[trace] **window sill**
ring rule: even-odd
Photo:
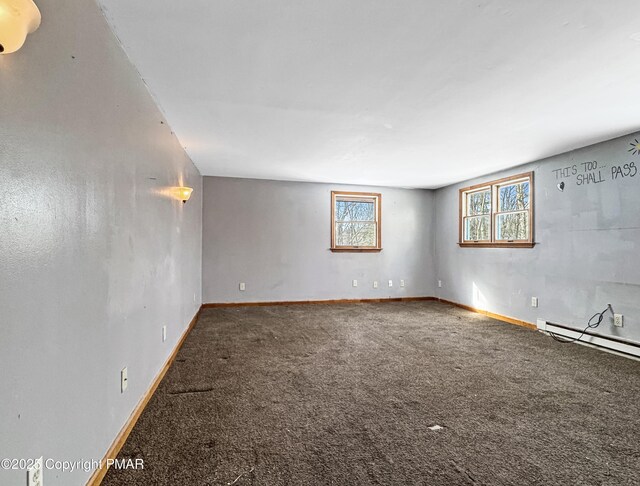
[[[461,247],[470,248],[476,247],[474,248],[533,248],[536,243],[534,242],[521,242],[501,243],[497,243],[493,242],[489,243],[460,242],[457,244]]]
[[[370,252],[368,253],[381,252],[383,248],[330,248],[330,251],[335,252]]]

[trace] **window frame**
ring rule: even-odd
[[[535,247],[534,232],[534,172],[531,171],[463,188],[459,189],[459,233],[458,246],[463,247],[490,248],[531,248]],[[497,240],[497,219],[499,215],[515,212],[523,212],[528,210],[516,211],[499,211],[498,198],[499,188],[525,181],[529,182],[528,234],[529,238],[525,240]],[[465,240],[465,222],[467,215],[466,198],[468,194],[479,192],[487,189],[491,191],[491,210],[489,214],[490,240]]]
[[[382,195],[379,193],[344,191],[331,191],[331,233],[330,250],[333,252],[378,252],[382,251],[382,242],[381,238],[382,234],[381,228],[382,224]],[[350,246],[336,245],[336,201],[346,197],[351,197],[357,199],[370,200],[375,199],[375,211],[374,209],[376,228],[376,246]]]

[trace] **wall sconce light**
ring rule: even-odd
[[[39,10],[33,0],[0,0],[0,54],[8,54],[16,51],[22,47],[28,34],[32,33],[39,27],[41,20],[41,15]]]
[[[179,199],[184,203],[186,203],[190,198],[193,191],[193,189],[189,187],[177,187],[176,189],[176,193]]]

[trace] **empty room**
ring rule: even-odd
[[[0,0],[0,486],[548,485],[639,485],[640,471],[640,3],[630,0],[402,0]]]

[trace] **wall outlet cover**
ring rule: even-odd
[[[536,297],[532,297],[531,300],[531,306],[534,307],[538,307],[538,298]]]
[[[359,286],[358,285],[358,282],[355,278],[352,282],[352,286],[355,287]]]
[[[127,367],[126,367],[121,370],[121,393],[124,393],[128,386],[128,371]]]
[[[167,333],[167,327],[166,325],[162,327],[162,342],[164,342],[166,341]]]
[[[393,287],[393,281],[391,280],[388,281],[388,286],[391,287]]]
[[[27,486],[43,486],[43,457],[41,457],[36,460],[32,467],[28,469],[27,474]]]
[[[442,288],[442,281],[440,280],[438,280],[438,288]]]
[[[373,288],[376,289],[378,288],[378,283],[379,282],[375,281],[373,283]]]
[[[240,282],[242,283],[239,283],[239,289],[240,291],[244,291],[246,290],[246,286],[244,282]]]
[[[402,280],[401,278],[400,283],[400,287],[405,287],[405,280]]]
[[[617,327],[623,327],[624,322],[624,318],[622,314],[614,314],[614,325]]]

